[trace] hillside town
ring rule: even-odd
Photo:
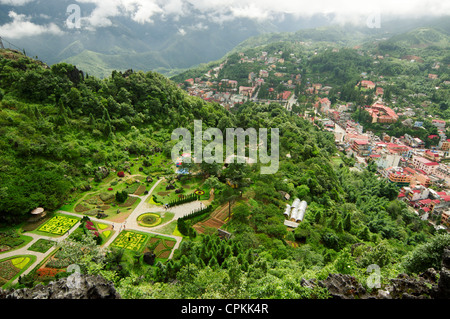
[[[320,122],[324,128],[334,134],[336,144],[340,151],[344,152],[347,156],[355,159],[355,169],[362,169],[372,163],[376,165],[377,172],[381,178],[385,178],[388,182],[396,184],[400,189],[398,199],[406,202],[423,220],[427,220],[441,230],[449,227],[450,205],[450,169],[448,165],[450,158],[449,152],[450,148],[450,140],[446,135],[446,121],[433,119],[432,123],[437,129],[440,135],[427,136],[431,139],[439,139],[438,144],[429,148],[425,148],[425,142],[418,138],[407,134],[398,138],[383,133],[381,138],[370,131],[364,131],[363,126],[351,119],[348,112],[348,105],[342,106],[335,110],[329,108],[329,102],[322,99],[317,107]],[[374,122],[389,123],[395,123],[398,119],[398,115],[390,108],[377,102],[370,106],[364,106],[371,116]]]
[[[329,96],[332,87],[308,78],[303,78],[298,69],[288,65],[297,65],[302,61],[291,52],[288,56],[281,51],[270,53],[262,51],[251,57],[242,52],[238,53],[238,67],[245,69],[245,65],[253,65],[247,78],[237,77],[232,79],[222,78],[224,68],[229,67],[229,59],[210,69],[202,76],[186,79],[184,83],[178,84],[192,96],[200,97],[206,101],[218,103],[227,109],[249,101],[261,104],[277,103],[291,111],[293,106],[306,105],[309,100],[310,109],[304,107],[298,114],[318,124],[324,129],[333,133],[339,150],[348,156],[355,159],[354,169],[361,169],[370,164],[376,166],[377,174],[391,183],[395,183],[400,188],[398,199],[406,202],[423,220],[427,220],[437,228],[444,229],[450,226],[450,175],[449,160],[450,140],[447,136],[446,121],[434,117],[431,122],[438,134],[429,135],[427,139],[434,140],[433,146],[426,147],[426,142],[417,137],[408,134],[398,137],[383,133],[381,137],[368,130],[352,116],[358,107],[366,111],[374,124],[389,125],[401,121],[403,125],[417,129],[423,129],[423,121],[413,121],[419,110],[415,106],[399,108],[395,104],[396,97],[392,103],[387,103],[383,100],[385,93],[383,86],[387,86],[389,80],[381,75],[370,80],[366,72],[361,73],[361,79],[355,86],[373,97],[372,105],[357,106],[353,103],[332,103]],[[432,81],[438,79],[439,75],[430,73],[425,80]],[[422,106],[429,104],[426,94],[418,93],[423,100]],[[384,56],[372,55],[375,64],[384,59]],[[419,57],[407,57],[411,63],[420,62]],[[448,86],[450,81],[443,81],[443,85]],[[439,62],[432,69],[439,69]],[[300,94],[307,98],[301,101]],[[340,52],[335,47],[332,52]],[[302,91],[298,90],[302,84]]]
[[[244,79],[240,77],[234,79],[220,78],[221,72],[229,61],[227,61],[209,70],[200,77],[190,78],[185,80],[184,85],[187,92],[192,96],[197,96],[208,102],[215,102],[229,109],[236,104],[241,104],[247,101],[252,101],[267,104],[275,102],[287,107],[291,108],[296,101],[294,90],[301,82],[301,77],[300,73],[290,74],[281,71],[285,62],[282,50],[273,55],[263,52],[257,57],[250,58],[242,52],[238,54],[239,58],[238,64],[250,64],[260,66],[257,70],[249,72],[247,78]],[[275,79],[283,86],[282,90],[271,87],[264,88],[270,82],[269,79]],[[289,57],[296,58],[292,53]],[[285,77],[287,81],[283,81]],[[182,82],[179,86],[183,86]]]

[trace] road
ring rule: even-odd
[[[165,226],[169,223],[201,207],[202,203],[200,201],[196,201],[177,206],[170,208],[170,212],[175,214],[174,218],[166,223],[157,226],[150,229],[137,224],[137,217],[142,214],[148,212],[161,212],[166,211],[163,206],[157,206],[147,203],[148,196],[151,196],[154,190],[163,179],[159,179],[146,195],[142,196],[137,196],[142,200],[123,223],[119,223],[97,218],[89,217],[92,221],[104,224],[113,225],[114,233],[102,246],[104,248],[108,247],[117,237],[122,230],[135,230],[155,235],[161,235],[175,239],[176,243],[169,258],[172,258],[174,252],[179,246],[183,237],[158,233],[157,230]],[[27,232],[22,234],[33,238],[28,244],[20,248],[0,254],[0,259],[4,259],[15,256],[24,255],[34,255],[37,259],[20,275],[23,276],[29,273],[40,263],[52,253],[56,249],[56,245],[54,246],[45,253],[35,252],[27,249],[41,238],[54,241],[58,243],[65,240],[68,236],[80,226],[80,222],[78,222],[64,235],[56,238],[54,237],[40,235]],[[80,214],[63,211],[57,211],[60,213],[80,217]],[[18,279],[14,279],[13,283],[16,283]]]

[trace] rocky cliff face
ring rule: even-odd
[[[45,286],[40,284],[30,289],[21,289],[8,291],[0,289],[0,299],[121,299],[113,284],[100,276],[81,275],[76,278],[71,277],[65,278],[52,282]]]
[[[450,246],[444,250],[441,270],[437,271],[433,269],[429,269],[417,277],[413,277],[406,274],[401,274],[396,279],[391,279],[389,284],[378,289],[368,292],[358,280],[352,276],[343,274],[331,274],[324,280],[319,281],[315,280],[303,280],[302,284],[303,286],[312,288],[317,286],[327,288],[333,299],[450,299]],[[46,285],[38,285],[30,289],[23,289],[7,291],[0,289],[0,299],[120,299],[121,297],[117,292],[113,284],[100,276],[81,275],[75,280],[70,277],[61,279]]]
[[[416,277],[412,277],[406,274],[400,274],[396,279],[391,279],[389,284],[369,293],[355,278],[349,275],[337,274],[331,274],[324,280],[318,282],[314,281],[304,281],[303,285],[311,287],[316,285],[327,288],[331,296],[335,299],[450,299],[450,246],[444,250],[441,270],[439,272],[432,268],[428,270]]]

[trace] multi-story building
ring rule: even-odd
[[[440,165],[436,162],[433,162],[423,157],[415,156],[417,157],[413,157],[412,161],[412,165],[416,168],[422,170],[427,174],[433,174],[439,166]]]
[[[362,157],[368,156],[370,152],[369,149],[369,145],[368,141],[364,140],[355,139],[352,144],[351,147],[359,156],[364,156]]]

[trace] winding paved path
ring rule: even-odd
[[[102,246],[104,248],[108,247],[124,229],[129,230],[135,230],[155,235],[161,235],[175,239],[176,243],[171,252],[169,259],[173,257],[174,252],[179,246],[183,237],[158,233],[156,230],[160,229],[170,223],[185,215],[190,213],[194,210],[202,207],[202,201],[196,201],[173,207],[167,210],[162,206],[158,206],[147,203],[148,196],[151,196],[154,190],[163,179],[159,179],[150,190],[147,195],[141,196],[132,195],[140,198],[141,201],[123,223],[116,222],[90,217],[90,220],[104,224],[113,225],[114,233]],[[79,227],[80,222],[77,222],[65,235],[58,237],[53,237],[40,235],[26,232],[22,234],[33,238],[29,243],[22,247],[5,253],[0,253],[0,260],[21,255],[32,255],[36,256],[36,261],[20,274],[23,276],[30,272],[41,262],[56,249],[56,245],[49,249],[46,253],[42,253],[28,250],[28,248],[41,238],[54,241],[58,243],[64,240],[74,231]],[[163,212],[169,211],[175,214],[174,218],[166,223],[150,228],[140,226],[137,222],[137,217],[142,214],[148,212]],[[59,213],[80,217],[80,214],[63,211],[59,211]],[[14,279],[13,283],[16,283],[18,279]]]

